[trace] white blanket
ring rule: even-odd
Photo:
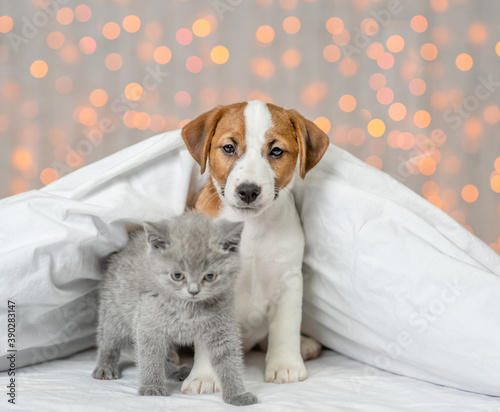
[[[304,314],[303,329],[328,347],[373,366],[435,383],[492,395],[500,395],[500,256],[445,214],[390,177],[356,159],[343,150],[331,146],[323,159],[295,190],[306,237]],[[95,328],[95,290],[100,277],[99,270],[103,257],[126,243],[126,224],[152,221],[182,212],[205,182],[183,144],[178,130],[156,136],[83,168],[38,191],[23,193],[0,202],[0,218],[2,225],[0,252],[1,301],[0,324],[7,325],[5,305],[9,299],[16,303],[17,367],[62,357],[93,345]],[[366,366],[363,379],[368,383],[383,375],[378,369]],[[6,370],[7,340],[2,336],[0,344],[0,369]]]
[[[91,373],[95,365],[96,353],[93,349],[64,359],[24,368],[19,373],[16,406],[7,404],[5,394],[0,399],[2,411],[42,412],[129,412],[146,411],[150,412],[185,411],[222,412],[227,411],[260,412],[402,412],[500,412],[500,399],[435,385],[382,371],[379,376],[366,382],[364,375],[365,365],[330,351],[325,351],[321,358],[305,363],[309,373],[307,380],[299,383],[278,385],[264,382],[264,353],[251,352],[246,356],[246,388],[259,396],[259,404],[248,406],[241,409],[224,403],[220,393],[209,395],[185,395],[180,392],[180,383],[169,384],[172,391],[170,397],[137,397],[138,371],[129,358],[125,358],[121,364],[122,378],[114,381],[100,381],[92,378]],[[0,382],[6,382],[4,372],[0,377]]]

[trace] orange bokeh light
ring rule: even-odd
[[[83,53],[89,55],[95,52],[97,45],[95,39],[89,36],[86,36],[81,39],[79,43],[79,47],[82,52]]]
[[[380,119],[373,119],[368,123],[367,128],[369,134],[374,137],[378,137],[382,136],[385,132],[386,126],[385,128],[385,123]]]
[[[395,60],[393,55],[389,52],[385,52],[377,59],[377,63],[379,67],[385,70],[388,70],[392,68],[394,64]]]
[[[92,12],[89,6],[83,4],[79,4],[75,9],[75,16],[78,21],[83,23],[89,21],[92,15]]]
[[[470,139],[476,139],[480,137],[483,133],[483,125],[481,121],[476,117],[471,117],[464,121],[463,129],[466,136]]]
[[[412,94],[416,96],[420,96],[425,93],[426,89],[426,84],[424,80],[419,78],[415,78],[410,81],[409,85],[409,89]]]
[[[217,64],[222,64],[226,63],[229,57],[229,52],[227,48],[223,46],[220,45],[215,47],[211,50],[210,56],[212,61]]]
[[[372,36],[376,34],[378,32],[379,28],[377,21],[372,18],[366,18],[361,22],[360,27],[362,33],[368,36]]]
[[[107,39],[112,40],[113,40],[119,37],[121,30],[119,25],[115,22],[108,22],[103,26],[102,31],[103,36]]]
[[[96,123],[97,119],[97,114],[94,109],[86,107],[80,110],[78,114],[78,121],[82,124],[88,126],[90,126]]]
[[[378,42],[373,42],[367,47],[366,52],[368,57],[373,60],[377,60],[382,56],[384,52],[384,48],[382,44]]]
[[[190,56],[186,61],[185,65],[187,70],[192,73],[198,73],[202,70],[203,66],[202,60],[197,56]]]
[[[123,61],[122,56],[117,53],[112,53],[108,54],[105,60],[105,67],[111,71],[116,71],[120,69],[122,67]]]
[[[192,28],[192,30],[195,35],[200,38],[205,37],[209,34],[211,30],[211,26],[209,22],[205,19],[198,19],[193,23]]]
[[[3,34],[7,33],[11,31],[14,25],[13,19],[9,16],[5,15],[4,16],[0,16],[0,33],[4,33]]]
[[[433,158],[429,156],[424,156],[418,163],[418,169],[423,175],[428,176],[433,175],[436,169],[436,162]]]
[[[457,68],[462,71],[467,71],[471,69],[473,65],[473,60],[472,58],[469,54],[463,53],[457,56],[455,61],[456,63]]]
[[[73,21],[74,17],[74,15],[73,10],[67,7],[66,7],[59,9],[56,15],[56,18],[60,25],[68,25]]]
[[[335,45],[327,45],[323,50],[323,56],[326,61],[331,62],[335,62],[339,60],[341,56],[341,51],[339,47]]]
[[[138,31],[140,29],[141,25],[141,21],[139,17],[135,15],[129,15],[124,18],[122,22],[122,26],[124,30],[130,33],[134,33]]]
[[[423,110],[419,110],[414,114],[413,119],[413,121],[416,126],[420,128],[425,128],[429,126],[431,121],[431,117],[429,113],[427,111]]]
[[[477,22],[469,26],[467,33],[468,39],[471,44],[479,45],[485,42],[487,35],[486,27],[481,23]]]
[[[30,68],[30,72],[34,78],[42,78],[46,75],[48,71],[48,67],[47,63],[43,60],[36,60],[31,64]]]
[[[356,100],[352,95],[346,94],[341,97],[338,102],[339,107],[342,111],[347,112],[352,112],[356,107]]]
[[[493,191],[497,193],[500,193],[500,175],[496,175],[492,177],[490,181],[490,185]]]
[[[398,53],[402,51],[404,47],[405,43],[404,39],[399,35],[391,35],[387,40],[386,45],[389,51],[393,53]]]
[[[44,168],[40,174],[40,180],[42,184],[47,185],[58,179],[58,176],[57,171],[52,168]]]
[[[427,29],[428,25],[427,19],[423,16],[421,15],[417,15],[412,18],[410,23],[411,27],[415,32],[420,33],[424,32]]]
[[[394,98],[394,93],[391,88],[386,87],[384,87],[377,91],[377,98],[378,102],[384,105],[386,105],[391,104]]]
[[[282,55],[282,61],[283,65],[287,68],[294,68],[298,66],[300,64],[301,60],[301,55],[299,51],[295,49],[287,49]]]
[[[398,103],[393,103],[389,108],[388,113],[390,118],[395,121],[399,121],[403,120],[406,116],[407,112],[407,110],[404,104],[397,102]]]
[[[422,186],[421,191],[424,197],[432,196],[434,195],[435,196],[439,195],[439,188],[438,184],[434,181],[426,181],[426,182],[422,184]]]
[[[314,122],[323,132],[327,133],[330,131],[331,127],[331,123],[329,119],[325,117],[319,117],[315,119]]]
[[[498,106],[494,105],[489,105],[484,109],[483,116],[486,122],[492,124],[498,123],[500,120],[500,109]]]
[[[431,43],[427,43],[423,45],[422,46],[420,50],[421,57],[428,61],[432,61],[433,60],[437,57],[438,53],[437,47],[433,44]]]
[[[171,59],[172,55],[171,51],[168,47],[164,46],[160,46],[155,49],[153,56],[154,56],[154,60],[159,64],[167,64]]]
[[[290,17],[285,18],[282,24],[283,29],[286,33],[291,34],[295,34],[300,31],[301,25],[300,21],[297,17],[293,16],[288,16]]]
[[[342,20],[340,18],[336,17],[332,17],[328,19],[326,23],[326,27],[327,31],[333,35],[336,35],[341,33],[344,29],[344,24]]]
[[[141,85],[137,83],[133,82],[128,84],[125,88],[125,95],[128,100],[132,101],[136,101],[140,100],[143,94],[143,89]]]
[[[61,48],[64,44],[65,38],[63,34],[61,32],[55,31],[56,32],[51,32],[47,37],[46,42],[48,46],[52,49],[56,50]]]
[[[471,184],[464,186],[461,192],[462,197],[464,201],[468,203],[472,203],[476,201],[478,197],[479,193],[477,187]]]
[[[191,103],[191,98],[190,94],[185,91],[178,91],[174,96],[174,100],[175,104],[179,107],[184,108],[188,107]]]
[[[383,164],[382,159],[378,156],[374,155],[370,155],[365,161],[365,163],[380,170],[382,169]]]
[[[436,12],[443,12],[447,9],[448,5],[448,0],[431,0],[431,8]]]
[[[28,149],[23,147],[19,147],[13,151],[11,160],[14,168],[21,171],[25,171],[29,169],[32,165],[34,163],[33,156],[32,152]]]
[[[105,105],[107,103],[108,97],[107,92],[102,89],[95,89],[90,93],[89,97],[90,103],[96,107],[101,107]]]
[[[264,44],[268,44],[272,42],[275,36],[275,33],[273,28],[269,26],[265,25],[263,25],[258,28],[256,32],[256,37],[258,41]]]

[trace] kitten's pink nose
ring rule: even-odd
[[[193,290],[195,291],[189,291],[189,293],[193,296],[197,295],[199,292],[198,290]]]

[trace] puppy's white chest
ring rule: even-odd
[[[240,249],[242,260],[241,269],[235,285],[235,310],[240,326],[245,349],[249,349],[265,337],[268,332],[268,320],[287,285],[288,280],[301,274],[304,244],[304,236],[298,215],[293,204],[281,205],[279,209],[280,213],[270,213],[266,215],[245,219],[234,215],[232,211],[227,209],[223,210],[220,217],[236,220],[245,220],[245,226],[242,237]]]

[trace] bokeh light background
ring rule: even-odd
[[[328,133],[332,142],[412,188],[500,252],[500,1],[481,0],[213,0],[209,1],[121,0],[28,0],[0,2],[0,197],[42,187],[76,169],[159,132],[181,128],[186,122],[216,105],[257,98],[300,111]]]

